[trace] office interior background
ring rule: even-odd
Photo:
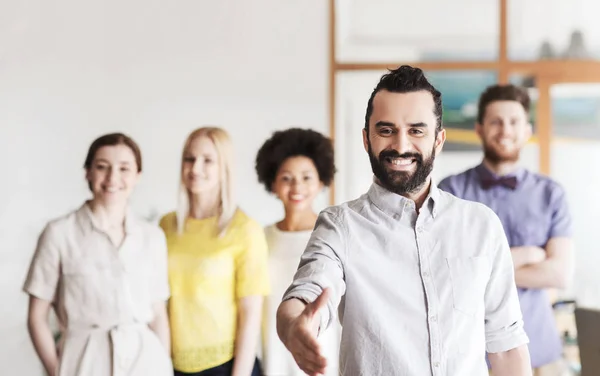
[[[361,132],[367,100],[381,73],[404,62],[423,68],[435,86],[442,91],[448,140],[444,152],[436,159],[435,180],[477,164],[483,157],[473,127],[478,96],[485,87],[497,82],[512,82],[528,87],[534,103],[531,115],[536,133],[522,154],[524,167],[553,177],[565,187],[575,224],[576,268],[574,281],[566,290],[553,292],[556,300],[574,300],[581,306],[600,308],[600,254],[596,235],[600,221],[600,79],[600,25],[596,20],[600,5],[594,0],[333,0],[149,0],[85,2],[78,1],[4,0],[0,2],[0,165],[0,196],[0,374],[43,375],[26,329],[27,295],[20,290],[39,234],[47,221],[79,206],[89,195],[82,166],[90,141],[105,132],[123,131],[141,144],[144,162],[143,177],[134,194],[134,210],[152,222],[176,206],[181,147],[189,131],[203,125],[223,126],[231,135],[236,148],[236,193],[240,207],[266,226],[284,215],[281,206],[257,181],[253,163],[258,148],[273,131],[296,126],[315,129],[334,138],[338,171],[334,186],[319,197],[316,210],[357,197],[368,189],[372,176],[367,156],[362,150]],[[575,337],[570,315],[556,322]]]

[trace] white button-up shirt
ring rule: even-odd
[[[322,315],[322,329],[332,323],[337,307],[343,328],[340,355],[340,371],[342,375],[461,376],[488,375],[484,352],[502,352],[529,343],[524,331],[510,250],[500,221],[490,209],[481,204],[460,199],[440,190],[433,184],[421,210],[417,213],[413,201],[391,192],[374,183],[368,193],[353,201],[329,208],[321,212],[292,284],[284,296],[284,300],[294,297],[313,302],[326,286],[332,288],[332,297]]]

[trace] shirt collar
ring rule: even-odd
[[[76,217],[81,227],[85,231],[90,231],[94,230],[98,231],[103,232],[91,210],[88,200],[76,211]],[[141,228],[141,224],[137,218],[133,213],[129,207],[126,212],[125,221],[125,234],[132,234],[136,232]]]
[[[475,170],[480,179],[480,181],[484,179],[497,179],[502,178],[490,170],[485,166],[483,162],[476,166]],[[504,176],[507,177],[515,177],[518,184],[522,182],[525,176],[526,170],[519,166],[516,170]]]
[[[371,186],[367,193],[370,200],[373,204],[385,213],[393,217],[400,217],[403,213],[415,210],[415,202],[405,197],[390,191],[373,181]],[[435,218],[439,210],[440,194],[439,189],[432,178],[431,180],[430,189],[421,209],[427,210],[430,215]]]

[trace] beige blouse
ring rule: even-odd
[[[63,341],[59,348],[59,376],[70,376],[77,375],[96,376],[172,375],[172,367],[169,355],[156,336],[147,326],[153,319],[152,303],[166,301],[170,295],[167,276],[167,253],[165,237],[160,228],[136,218],[130,213],[126,216],[125,227],[126,235],[120,248],[115,247],[107,235],[99,229],[88,205],[84,204],[78,210],[48,223],[41,235],[24,286],[24,291],[38,298],[53,302],[63,333]]]

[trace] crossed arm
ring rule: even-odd
[[[515,269],[515,279],[518,287],[527,288],[557,288],[561,289],[566,287],[572,277],[573,271],[573,242],[571,238],[565,237],[555,237],[550,239],[544,248],[532,246],[518,247],[511,248],[511,252]]]

